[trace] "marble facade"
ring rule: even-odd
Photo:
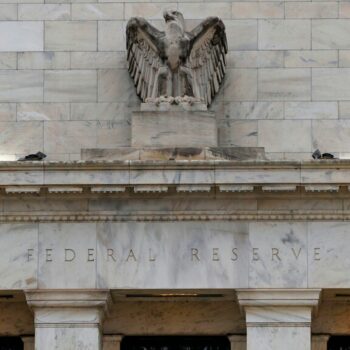
[[[0,44],[0,336],[21,336],[25,350],[120,350],[125,336],[223,336],[228,338],[232,350],[327,350],[328,339],[335,335],[350,335],[350,238],[350,164],[349,159],[350,75],[350,7],[347,1],[235,1],[179,0],[169,2],[138,0],[0,0]],[[225,22],[229,49],[225,81],[209,110],[199,104],[176,110],[169,107],[141,104],[126,68],[125,27],[130,17],[142,16],[161,29],[163,10],[183,11],[189,30],[209,15],[218,15]],[[16,162],[19,157],[41,150],[49,156],[44,162]],[[316,149],[333,153],[341,159],[313,161],[310,154]]]
[[[350,283],[348,276],[350,250],[347,243],[349,208],[347,181],[350,164],[346,161],[299,162],[207,160],[187,161],[87,161],[72,163],[50,162],[0,163],[1,190],[0,205],[0,296],[12,298],[1,302],[0,335],[22,335],[28,350],[35,345],[35,349],[119,349],[123,335],[223,335],[229,337],[232,349],[278,349],[287,342],[292,348],[326,350],[328,338],[333,334],[347,334],[350,330],[346,323]]]

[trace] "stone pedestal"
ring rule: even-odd
[[[32,309],[34,313],[35,329],[35,350],[42,350],[53,349],[60,350],[102,350],[101,325],[110,300],[110,296],[109,292],[103,291],[66,291],[62,292],[56,291],[49,291],[47,292],[27,292],[26,296],[28,304]]]
[[[312,350],[327,350],[328,341],[330,337],[329,335],[313,335],[312,338]]]
[[[247,349],[246,336],[238,335],[232,335],[228,336],[231,346],[230,350],[245,350]]]
[[[174,110],[164,111],[159,110],[134,112],[132,116],[131,133],[131,146],[136,148],[151,147],[216,147],[218,144],[218,134],[215,114],[201,111],[188,111],[181,109]]]
[[[257,290],[253,291],[247,290],[241,290],[237,292],[238,300],[246,315],[247,331],[247,350],[278,350],[282,349],[287,350],[293,350],[298,349],[307,350],[311,350],[311,323],[312,311],[318,304],[320,290]]]

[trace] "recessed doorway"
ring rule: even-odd
[[[156,337],[151,336],[147,337],[125,337],[121,344],[121,350],[230,350],[230,343],[226,337],[194,336],[162,336]]]
[[[23,350],[23,343],[20,337],[0,337],[0,350]]]
[[[329,340],[327,349],[330,350],[350,350],[350,336],[332,336]]]

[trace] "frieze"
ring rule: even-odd
[[[37,223],[13,223],[0,225],[1,234],[0,257],[4,269],[0,270],[0,286],[4,289],[52,289],[59,288],[156,289],[176,288],[180,289],[279,288],[345,288],[350,286],[350,279],[346,277],[349,266],[350,246],[349,223],[319,222],[231,222],[225,221],[193,222],[128,222]],[[327,271],[338,271],[328,275]]]

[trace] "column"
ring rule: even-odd
[[[34,337],[32,336],[22,336],[21,338],[23,342],[23,349],[26,350],[34,350]]]
[[[101,326],[111,300],[110,295],[108,291],[32,291],[26,293],[27,303],[34,312],[35,332],[35,350],[46,350],[50,349],[61,350],[102,350],[102,343]]]
[[[328,335],[312,335],[312,350],[327,350],[328,341],[330,336]]]
[[[320,290],[278,290],[241,290],[237,291],[237,297],[240,305],[246,316],[247,332],[247,350],[296,350],[311,350],[311,321],[313,309],[317,307],[319,299]]]
[[[231,350],[246,350],[247,348],[246,340],[246,336],[238,335],[229,335],[228,338],[230,342],[231,346]]]
[[[123,336],[121,335],[105,335],[103,338],[103,350],[120,350],[120,347]]]

